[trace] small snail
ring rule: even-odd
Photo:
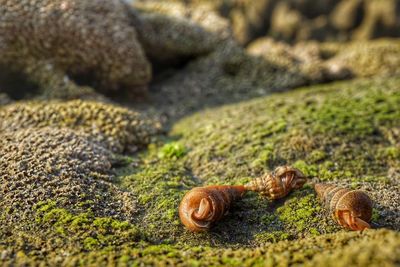
[[[360,190],[352,190],[345,188],[327,184],[321,184],[319,183],[314,185],[315,190],[320,200],[323,201],[335,220],[343,227],[353,230],[362,230],[366,228],[370,228],[369,222],[370,222],[372,214],[372,201],[366,193]]]
[[[209,230],[213,222],[220,220],[228,211],[233,201],[234,201],[242,197],[245,191],[245,187],[243,186],[216,185],[214,186],[196,187],[186,193],[179,206],[179,215],[182,222],[190,231],[197,232]]]
[[[278,199],[283,197],[287,195],[291,190],[301,188],[306,181],[305,175],[299,170],[295,168],[288,166],[279,166],[271,173],[264,174],[264,175],[253,180],[245,185],[246,190],[256,191],[266,196],[271,199]]]

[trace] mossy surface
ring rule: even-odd
[[[137,36],[148,54],[161,62],[188,57],[209,52],[186,65],[168,77],[152,83],[151,106],[147,103],[139,107],[145,113],[155,113],[173,126],[168,136],[162,136],[158,122],[136,111],[103,103],[90,101],[44,102],[19,102],[0,107],[0,265],[134,265],[230,266],[345,265],[383,265],[394,266],[399,264],[400,196],[400,79],[397,71],[399,48],[398,41],[387,40],[349,45],[310,45],[303,55],[289,46],[278,47],[263,58],[253,56],[224,35],[229,31],[224,21],[212,16],[205,18],[206,9],[186,11],[184,5],[176,4],[171,6],[154,3],[142,4],[140,17],[147,26],[154,27],[151,35],[145,37],[146,27]],[[216,184],[242,184],[284,163],[300,168],[313,181],[323,181],[367,191],[375,203],[371,225],[375,228],[361,233],[349,232],[339,227],[317,200],[310,183],[282,199],[273,202],[252,192],[234,203],[229,213],[208,232],[195,234],[187,231],[179,221],[178,206],[184,194],[193,187]],[[340,75],[325,77],[324,70],[339,71],[338,65],[352,70],[353,76],[375,77],[300,88],[286,93],[277,93],[294,87],[338,79]],[[215,34],[222,34],[221,40],[209,32],[214,21],[219,23]],[[189,116],[190,112],[229,103],[222,107],[201,111]],[[180,20],[169,17],[177,6]],[[54,75],[50,71],[51,81],[64,82]],[[167,30],[158,35],[156,29],[163,27]],[[190,25],[194,21],[202,21],[205,25]],[[11,102],[4,95],[2,105]],[[164,45],[169,52],[160,54]],[[62,76],[65,68],[57,68]],[[46,69],[47,62],[38,62]]]
[[[366,79],[301,89],[294,92],[279,94],[256,100],[199,113],[176,124],[172,131],[178,140],[164,145],[152,145],[133,165],[124,169],[119,177],[121,185],[138,194],[146,192],[139,200],[144,210],[139,224],[148,225],[154,242],[191,245],[200,244],[220,247],[253,246],[285,240],[291,241],[306,237],[319,236],[340,231],[329,215],[319,204],[311,187],[307,186],[280,201],[272,202],[251,193],[236,203],[229,214],[208,233],[194,235],[184,231],[179,223],[176,209],[184,192],[197,185],[218,184],[241,184],[269,169],[282,164],[293,164],[309,176],[369,191],[377,204],[373,223],[395,229],[399,227],[395,207],[386,198],[399,192],[398,182],[388,177],[388,170],[397,164],[394,142],[387,133],[394,131],[399,123],[399,112],[400,96],[397,88],[398,78],[386,79]],[[139,166],[133,174],[132,166]]]
[[[290,93],[278,94],[236,105],[228,106],[215,110],[206,111],[185,119],[175,125],[171,134],[182,136],[181,142],[190,149],[186,159],[195,174],[203,180],[212,181],[214,176],[223,176],[225,181],[233,181],[251,174],[258,174],[267,168],[271,169],[278,164],[292,164],[299,168],[309,176],[327,180],[375,175],[385,175],[391,166],[396,165],[397,137],[392,136],[400,123],[400,94],[398,88],[399,78],[358,80],[300,89]]]
[[[326,266],[346,266],[350,265],[363,266],[377,266],[383,263],[388,266],[396,266],[399,261],[399,233],[386,230],[370,230],[364,233],[350,232],[345,232],[303,239],[292,242],[284,241],[255,248],[223,249],[217,249],[205,246],[159,245],[147,246],[139,245],[133,248],[128,246],[113,251],[97,250],[89,251],[84,254],[70,254],[60,258],[56,252],[51,252],[42,264],[54,265],[55,264],[69,266],[86,266],[90,265],[103,266],[109,265],[130,266],[154,265],[159,266],[171,265],[178,266],[282,266],[297,265],[318,266],[322,264]],[[28,265],[38,264],[35,258],[21,250],[11,253],[5,250],[4,256],[14,255],[12,260],[2,260],[5,264]]]
[[[71,144],[62,140],[64,135],[82,151],[72,164],[79,169],[73,179],[60,180],[60,184],[68,182],[71,187],[45,187],[65,195],[52,194],[49,201],[35,202],[29,214],[31,220],[8,220],[19,209],[10,209],[4,206],[0,215],[1,261],[6,264],[93,265],[117,264],[122,265],[194,265],[265,266],[297,264],[319,265],[350,264],[367,266],[383,262],[389,266],[399,264],[399,228],[398,204],[400,187],[393,170],[399,167],[397,130],[400,123],[400,109],[399,78],[376,78],[337,83],[300,89],[289,93],[283,93],[199,113],[180,121],[171,131],[171,136],[157,139],[142,152],[134,155],[114,155],[101,144],[91,140],[87,135],[73,134],[76,125],[87,125],[87,118],[61,131],[53,122],[51,127],[19,129],[17,137],[12,137],[13,131],[3,130],[3,144],[19,144],[30,143],[39,132],[61,149]],[[251,192],[235,203],[229,213],[207,233],[193,234],[184,229],[179,220],[177,207],[185,192],[196,186],[212,184],[241,184],[281,164],[291,164],[299,168],[309,177],[367,191],[375,201],[373,227],[386,227],[393,230],[369,230],[359,233],[342,230],[318,202],[311,186],[307,185],[279,201],[271,201]],[[104,159],[93,161],[102,162],[96,176],[83,171],[89,149],[102,151]],[[51,171],[39,164],[35,167],[40,179],[48,186],[58,181]],[[39,156],[63,161],[77,155],[66,153],[54,156],[42,149],[37,152]],[[16,188],[7,183],[2,186],[11,194],[23,189],[23,184],[16,183]],[[27,164],[16,165],[29,171],[34,160]],[[20,145],[21,155],[33,147]],[[8,175],[17,182],[10,169]],[[40,195],[41,190],[28,189]],[[29,130],[36,134],[30,137]],[[87,182],[93,187],[84,187]]]

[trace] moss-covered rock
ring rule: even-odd
[[[275,95],[236,105],[227,106],[220,109],[206,111],[185,119],[175,125],[172,133],[182,137],[183,144],[189,148],[188,161],[197,175],[205,179],[221,174],[228,179],[245,176],[251,173],[258,173],[266,167],[272,168],[278,164],[294,164],[303,170],[307,175],[320,177],[322,179],[332,179],[338,176],[346,177],[355,177],[369,175],[385,175],[390,167],[394,165],[392,153],[382,153],[382,151],[391,151],[398,140],[390,140],[387,135],[396,129],[399,122],[399,103],[398,78],[385,79],[363,80],[343,82],[297,90],[289,93]]]
[[[338,183],[345,186],[366,190],[376,202],[373,225],[399,229],[398,209],[395,204],[400,191],[398,180],[390,175],[390,170],[399,164],[396,149],[398,143],[397,130],[399,123],[400,96],[397,88],[399,78],[376,78],[337,83],[301,89],[198,113],[177,123],[170,133],[180,140],[159,147],[153,146],[130,166],[121,170],[119,177],[120,185],[140,195],[141,191],[147,193],[139,197],[139,203],[143,208],[141,223],[147,226],[154,242],[180,242],[219,246],[240,243],[251,247],[267,241],[273,242],[336,232],[340,229],[319,204],[311,187],[307,186],[280,201],[272,202],[252,194],[237,202],[228,216],[213,228],[211,233],[193,235],[183,231],[178,221],[177,206],[185,191],[196,185],[217,184],[240,184],[278,165],[291,164],[299,168],[311,178]]]
[[[205,19],[206,9],[186,9],[186,4],[144,3],[138,0],[138,20],[133,19],[134,27],[150,25],[149,33],[144,26],[138,33],[138,38],[149,56],[160,61],[208,53],[185,66],[172,76],[155,82],[150,100],[153,106],[143,105],[134,109],[165,115],[168,122],[199,109],[229,103],[223,107],[204,110],[185,118],[174,125],[168,137],[162,136],[159,123],[137,111],[93,101],[43,102],[19,102],[0,107],[0,265],[166,265],[199,266],[222,265],[233,266],[314,265],[383,265],[394,266],[399,263],[400,197],[400,100],[398,70],[398,42],[391,40],[342,45],[307,43],[293,47],[274,42],[267,42],[267,46],[252,54],[229,39],[229,26],[214,13]],[[230,212],[208,232],[197,234],[187,231],[179,221],[178,206],[184,194],[193,187],[214,184],[243,184],[263,173],[283,164],[290,164],[300,169],[313,181],[329,182],[366,191],[374,201],[372,225],[375,229],[358,232],[349,232],[340,228],[318,201],[310,183],[276,202],[251,193],[234,203]],[[301,88],[285,93],[275,93],[297,86],[336,80],[341,69],[350,70],[352,76],[376,77]],[[59,68],[50,81],[70,83]],[[31,71],[49,67],[48,62],[34,61],[37,65],[30,65]],[[81,92],[79,86],[70,91],[59,91],[63,98]],[[219,23],[216,32],[211,29],[212,21]],[[165,57],[160,48],[166,48],[169,54]],[[85,93],[91,95],[93,90],[88,87]]]
[[[386,77],[333,83],[295,90],[201,112],[180,121],[173,127],[170,138],[163,138],[164,142],[153,142],[141,153],[124,157],[112,155],[104,139],[97,139],[89,126],[95,125],[97,130],[120,121],[133,121],[137,114],[121,108],[91,102],[41,103],[16,104],[0,109],[9,123],[2,126],[1,150],[2,190],[6,197],[2,200],[0,236],[4,240],[0,243],[1,261],[12,264],[39,263],[66,265],[108,264],[237,265],[339,264],[372,265],[378,262],[391,266],[398,262],[399,234],[399,211],[397,205],[400,194],[399,180],[396,175],[400,160],[398,151],[400,110],[399,78]],[[251,192],[235,203],[229,213],[207,233],[193,234],[184,229],[179,220],[177,207],[184,193],[196,186],[211,184],[242,184],[262,173],[281,164],[291,164],[299,168],[309,177],[367,191],[374,201],[373,227],[386,227],[393,230],[369,230],[359,233],[342,230],[319,203],[311,186],[307,185],[279,201],[270,201]],[[116,135],[116,140],[124,140],[126,134],[135,134],[135,127],[122,127],[117,131],[125,133],[121,136]],[[108,123],[96,124],[98,117]],[[104,130],[102,134],[109,137],[113,135]],[[32,197],[22,198],[26,192]]]
[[[5,216],[9,216],[11,221],[18,222],[10,218],[27,219],[29,214],[36,203],[50,199],[56,199],[59,205],[65,207],[81,203],[86,207],[92,209],[98,214],[123,214],[125,208],[126,216],[130,216],[135,209],[134,200],[129,193],[123,193],[111,185],[112,176],[111,169],[114,159],[113,155],[104,147],[69,129],[60,129],[44,127],[39,129],[30,128],[12,132],[1,133],[0,150],[0,173],[2,197],[0,203]],[[125,197],[127,202],[122,201]],[[131,197],[132,201],[127,201]]]
[[[251,194],[236,203],[230,213],[208,233],[194,234],[187,232],[179,222],[176,208],[185,191],[197,185],[217,183],[244,183],[252,176],[278,164],[293,163],[309,175],[336,181],[369,191],[376,203],[373,224],[398,229],[398,213],[392,202],[400,195],[398,181],[386,176],[387,169],[398,164],[396,149],[399,97],[396,87],[398,78],[336,83],[268,97],[199,114],[178,123],[172,132],[183,136],[178,140],[161,146],[151,145],[147,151],[136,158],[127,158],[123,168],[115,166],[113,179],[110,170],[113,158],[106,149],[85,135],[81,137],[69,129],[58,130],[46,127],[38,129],[27,127],[3,130],[2,164],[3,190],[7,196],[2,202],[1,224],[1,261],[6,264],[35,264],[42,263],[63,265],[116,264],[231,265],[282,265],[293,264],[326,265],[339,264],[372,265],[378,262],[393,266],[398,260],[399,237],[397,232],[369,230],[363,233],[341,231],[319,205],[311,188],[307,186],[280,201],[272,202]],[[12,198],[13,202],[6,202],[14,194],[25,194],[27,189],[31,198]],[[353,149],[350,160],[348,150],[343,150],[343,144],[347,147],[363,147],[363,153]],[[24,171],[34,171],[34,184],[25,178]],[[365,163],[372,153],[376,157],[368,170]],[[22,176],[17,180],[13,180],[15,170],[22,170]],[[26,215],[34,220],[22,216],[22,206],[28,208]],[[362,109],[367,103],[374,107],[373,111]],[[39,181],[44,185],[37,188],[32,186]],[[61,256],[62,251],[68,251],[68,256]],[[54,167],[45,165],[50,159]],[[342,258],[339,262],[332,254]],[[73,126],[63,125],[78,131]]]
[[[58,257],[58,251],[50,252],[42,263],[50,265],[79,266],[95,265],[99,266],[114,265],[129,266],[151,265],[160,266],[170,265],[177,266],[280,266],[297,265],[318,266],[322,264],[326,266],[375,266],[379,265],[396,266],[399,260],[399,233],[387,230],[369,230],[363,233],[351,232],[345,232],[303,239],[294,242],[284,241],[273,244],[269,244],[256,248],[218,249],[210,247],[198,246],[191,247],[185,246],[158,245],[133,248],[128,246],[116,251],[90,251],[84,254],[71,254],[64,257]],[[13,251],[3,250],[3,262],[7,264],[26,265],[38,264],[40,259],[22,251]]]

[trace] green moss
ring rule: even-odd
[[[321,161],[325,159],[328,155],[323,151],[319,150],[313,150],[307,157],[307,161],[312,163],[316,163]]]
[[[134,220],[152,242],[167,244],[177,243],[211,245],[226,247],[228,243],[238,243],[251,245],[336,232],[340,229],[320,206],[311,188],[307,185],[301,190],[291,193],[288,198],[279,202],[271,202],[254,194],[248,194],[244,199],[236,202],[228,215],[220,222],[214,225],[211,232],[194,235],[186,231],[179,221],[177,208],[184,193],[195,186],[211,184],[243,184],[258,175],[281,164],[292,164],[302,170],[306,175],[324,180],[351,179],[358,181],[371,177],[372,181],[378,181],[379,173],[386,173],[388,167],[382,157],[378,157],[375,152],[388,146],[385,136],[380,134],[381,127],[391,127],[397,123],[397,104],[400,98],[396,89],[397,79],[377,80],[363,80],[313,87],[289,93],[281,94],[201,113],[178,123],[172,132],[183,137],[178,140],[160,147],[155,144],[150,145],[147,152],[139,154],[137,158],[131,160],[135,164],[117,170],[119,185],[138,196],[140,214]],[[359,114],[351,113],[348,119],[334,113],[346,113],[346,106],[340,105],[333,111],[328,108],[335,105],[341,97],[347,98],[347,106],[354,105]],[[371,101],[378,103],[374,114],[366,111],[361,112],[364,105]],[[336,128],[335,124],[350,120],[352,124],[361,124],[352,132],[351,127]],[[372,118],[381,113],[391,115],[376,124]],[[375,130],[371,131],[361,125],[367,124]],[[320,110],[326,115],[317,115]],[[329,113],[332,119],[326,121]],[[371,157],[378,161],[371,161]]]
[[[165,144],[160,150],[158,154],[158,157],[162,159],[176,159],[180,158],[185,155],[186,151],[185,147],[180,143],[176,142],[170,142],[172,143]]]
[[[178,206],[185,192],[196,186],[215,184],[242,184],[264,172],[283,164],[293,164],[309,176],[325,180],[344,180],[355,187],[364,181],[387,184],[389,180],[386,174],[389,167],[398,161],[393,137],[400,122],[399,111],[400,96],[398,90],[399,78],[382,79],[335,83],[271,96],[203,112],[183,120],[173,127],[172,134],[180,136],[179,140],[162,146],[151,144],[146,151],[130,156],[122,157],[112,171],[117,177],[112,180],[121,195],[125,190],[135,196],[134,213],[125,221],[112,216],[102,217],[87,209],[94,200],[83,198],[74,206],[59,205],[59,201],[38,203],[35,207],[33,221],[16,228],[0,227],[0,251],[6,251],[9,246],[17,253],[5,253],[5,258],[14,264],[49,261],[49,265],[113,265],[117,263],[129,265],[220,265],[241,266],[290,265],[312,263],[336,264],[337,259],[331,258],[330,253],[340,256],[341,262],[364,263],[366,258],[372,263],[383,262],[388,265],[398,262],[398,246],[400,238],[397,232],[386,230],[369,230],[359,233],[342,231],[321,207],[310,185],[292,192],[284,199],[271,201],[252,193],[235,202],[227,215],[212,227],[211,232],[195,234],[188,232],[179,221]],[[383,222],[381,215],[386,214],[379,204],[374,211],[373,221]],[[106,213],[119,215],[126,206],[122,205]],[[96,196],[110,193],[108,187],[103,191],[96,191]],[[0,217],[3,223],[8,219],[3,211]],[[64,262],[56,262],[62,252]],[[365,106],[371,107],[373,111],[365,110]]]
[[[346,266],[350,265],[361,266],[374,266],[378,265],[395,266],[399,260],[398,250],[400,242],[399,232],[385,230],[368,230],[363,233],[355,232],[344,232],[300,239],[295,241],[286,240],[273,244],[269,243],[255,248],[239,248],[233,249],[215,248],[207,246],[161,245],[153,245],[142,247],[124,247],[120,250],[113,252],[101,250],[90,251],[84,254],[71,254],[66,256],[63,262],[57,262],[57,252],[51,252],[45,260],[49,264],[85,266],[92,265],[102,266],[106,265],[125,264],[135,266],[167,265],[180,266],[274,266],[303,265],[316,266]],[[27,253],[20,251],[13,255],[13,262],[17,265],[38,263],[38,259]]]
[[[267,144],[262,151],[257,155],[255,160],[252,161],[251,166],[252,168],[261,170],[272,165],[275,159],[275,156],[273,152],[274,150],[272,145],[268,146]],[[257,149],[255,147],[254,149],[255,151],[254,150],[255,155],[257,153]]]
[[[386,158],[390,160],[399,160],[400,162],[400,147],[392,146],[388,147],[386,147],[382,152],[382,157]]]
[[[294,167],[297,168],[305,174],[306,176],[311,177],[316,177],[318,174],[318,169],[317,165],[310,165],[306,164],[306,162],[302,160],[299,160],[294,163],[293,164]]]
[[[309,227],[318,223],[319,219],[317,215],[321,210],[320,206],[316,200],[315,194],[308,194],[300,198],[292,198],[286,201],[285,200],[285,204],[277,209],[277,213],[281,221],[288,225],[295,228],[296,232],[302,232],[306,231],[310,233],[315,234],[317,230]]]
[[[373,222],[377,222],[381,217],[380,212],[375,208],[373,208],[372,213],[371,221]]]
[[[49,227],[55,231],[49,237],[58,238],[65,238],[75,243],[76,246],[86,250],[90,250],[108,247],[109,249],[115,246],[122,244],[135,243],[143,238],[138,228],[129,222],[117,220],[109,217],[95,217],[91,211],[84,213],[74,214],[63,208],[58,208],[55,201],[37,203],[34,208],[36,212],[35,222],[41,227],[45,229]]]
[[[265,232],[258,234],[255,235],[255,239],[257,243],[262,244],[268,242],[272,243],[276,243],[283,240],[287,240],[290,238],[290,234],[286,232],[280,231],[274,231],[270,232]]]
[[[181,145],[169,144],[160,149],[155,145],[149,146],[149,150],[141,155],[139,161],[139,167],[132,167],[128,166],[124,170],[120,170],[121,174],[118,179],[121,186],[138,195],[139,209],[143,211],[137,219],[138,223],[143,227],[143,231],[146,232],[150,239],[156,242],[164,242],[168,243],[176,238],[183,230],[178,217],[178,205],[185,191],[197,185],[196,181],[186,169],[182,161],[179,160],[183,152]],[[165,150],[168,152],[165,157],[160,158],[160,151]]]
[[[359,80],[348,82],[338,82],[327,85],[314,86],[288,93],[275,95],[196,114],[181,121],[174,126],[172,133],[182,136],[181,142],[189,149],[187,161],[196,175],[204,179],[211,179],[215,176],[223,176],[225,181],[235,181],[251,173],[257,174],[281,164],[296,164],[311,176],[318,176],[325,180],[330,180],[343,177],[361,177],[365,175],[383,175],[391,163],[386,160],[396,154],[395,149],[390,149],[387,155],[382,158],[378,152],[390,146],[385,133],[400,123],[400,94],[398,90],[399,78],[389,78],[387,79]]]

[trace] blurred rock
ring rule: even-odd
[[[12,102],[12,101],[7,94],[3,93],[0,93],[0,106],[5,105]]]
[[[122,85],[133,89],[145,86],[151,80],[151,68],[138,41],[135,29],[129,26],[131,14],[127,12],[126,6],[117,0],[73,1],[51,1],[47,0],[35,1],[20,1],[2,0],[0,4],[0,45],[1,63],[26,73],[31,80],[45,88],[62,91],[66,88],[77,86],[69,81],[69,76],[91,76],[96,81],[95,85],[103,90],[114,90]]]
[[[379,40],[367,42],[365,41],[358,41],[346,43],[330,43],[302,42],[292,46],[284,43],[275,41],[270,38],[260,38],[249,45],[247,50],[252,55],[261,57],[266,61],[282,67],[295,69],[310,81],[314,83],[319,82],[323,82],[354,77],[385,76],[399,74],[398,66],[400,65],[400,42],[396,40]]]
[[[172,66],[177,62],[181,62],[193,57],[211,52],[221,40],[225,39],[231,36],[229,25],[227,21],[205,6],[193,7],[176,2],[164,2],[156,1],[136,2],[136,0],[133,4],[134,9],[138,11],[138,20],[135,20],[136,24],[134,23],[137,30],[139,39],[146,53],[152,62]]]
[[[205,0],[192,0],[187,2],[198,4],[207,3],[223,16],[227,17],[231,22],[236,39],[242,44],[246,45],[254,39],[267,35],[289,42],[294,42],[304,40],[335,41],[343,41],[357,39],[368,39],[380,37],[400,37],[400,2],[396,0],[316,0],[280,0],[264,0],[260,1],[240,0],[215,1]]]
[[[26,1],[18,2],[7,0],[1,0],[0,5],[0,65],[7,71],[18,73],[28,82],[39,88],[36,94],[46,98],[60,98],[64,99],[88,97],[96,98],[95,89],[106,94],[116,95],[115,91],[125,91],[143,95],[152,76],[150,59],[157,69],[160,63],[168,67],[187,62],[191,58],[208,53],[213,50],[219,41],[230,36],[228,23],[216,14],[205,8],[189,9],[182,4],[142,3],[133,8],[121,0],[70,1],[56,0]],[[8,82],[0,79],[1,85],[6,85],[5,92],[15,90]]]

